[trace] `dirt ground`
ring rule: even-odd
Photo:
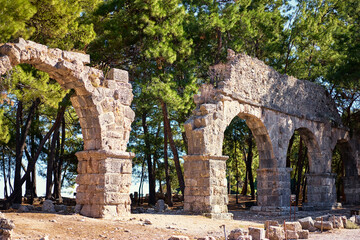
[[[18,213],[14,211],[7,211],[3,212],[6,217],[14,221],[15,225],[13,239],[40,239],[48,236],[48,239],[122,239],[126,240],[135,239],[156,239],[160,240],[167,239],[174,235],[183,235],[187,236],[191,239],[208,236],[213,236],[217,239],[224,239],[224,229],[221,225],[225,225],[225,231],[228,235],[232,229],[241,228],[247,229],[249,226],[258,227],[263,227],[264,220],[290,221],[289,216],[270,216],[258,215],[245,209],[241,208],[241,205],[230,204],[229,209],[234,215],[234,220],[213,220],[202,216],[194,215],[187,215],[180,211],[173,210],[163,213],[150,213],[133,214],[129,217],[109,220],[88,218],[77,214],[49,214],[37,212],[25,213]],[[330,232],[318,233],[311,233],[310,239],[317,240],[345,239],[348,240],[360,240],[360,229],[352,230],[344,229],[338,230],[338,229]],[[328,212],[324,211],[314,212],[305,212],[301,211],[297,213],[297,218],[309,216],[320,216]],[[332,214],[350,215],[350,209],[345,208],[331,211]]]

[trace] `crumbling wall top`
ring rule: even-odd
[[[293,77],[279,73],[258,59],[242,54],[235,54],[229,49],[228,61],[224,64],[219,64],[210,68],[210,77],[214,78],[217,83],[217,87],[212,90],[208,89],[194,99],[198,106],[203,103],[212,99],[219,99],[219,97],[230,97],[235,100],[257,106],[263,107],[301,118],[323,122],[330,122],[336,126],[341,126],[341,120],[336,108],[334,101],[323,87],[315,83],[303,80],[299,80]]]

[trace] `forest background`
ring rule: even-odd
[[[185,187],[183,176],[182,157],[187,151],[187,143],[183,125],[194,109],[193,97],[202,83],[212,83],[208,73],[210,66],[226,61],[227,49],[231,49],[238,53],[245,53],[261,60],[281,73],[317,83],[325,87],[330,95],[336,102],[345,126],[349,128],[352,135],[360,131],[360,2],[356,0],[232,0],[29,0],[0,0],[0,45],[21,37],[52,47],[91,54],[91,65],[106,71],[113,67],[127,70],[133,87],[134,99],[132,107],[136,114],[127,150],[136,154],[133,163],[133,172],[140,184],[140,194],[144,182],[148,182],[149,204],[155,204],[157,191],[166,194],[166,200],[171,206],[173,192],[183,192]],[[37,196],[37,179],[39,175],[46,178],[46,198],[61,199],[61,189],[74,185],[77,165],[75,153],[82,150],[82,136],[78,118],[68,99],[73,92],[64,90],[44,72],[39,71],[28,65],[20,65],[1,77],[0,84],[0,175],[5,197],[10,202],[21,203],[24,194],[30,200]],[[229,156],[227,163],[227,175],[230,193],[250,194],[253,199],[256,194],[256,171],[258,164],[256,144],[250,130],[244,121],[236,117],[225,131],[223,154]],[[297,199],[304,198],[306,186],[305,174],[308,169],[307,148],[300,135],[296,131],[289,144],[287,166],[294,168],[291,174],[292,192],[297,195]],[[335,149],[333,160],[333,170],[337,175],[338,196],[341,201],[341,177],[344,172],[340,154]],[[34,161],[37,168],[30,172],[25,184],[25,193],[21,189],[21,178]],[[14,195],[18,191],[22,194]]]

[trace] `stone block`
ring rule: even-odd
[[[253,237],[251,238],[254,240],[261,240],[265,238],[265,230],[262,228],[258,228],[250,227],[248,228],[249,232],[249,235]]]
[[[298,220],[301,225],[302,229],[306,229],[308,230],[313,227],[314,227],[314,222],[312,218],[310,217],[305,217],[307,218],[303,218]]]
[[[75,61],[84,63],[85,64],[89,64],[90,62],[90,55],[86,54],[79,53],[75,52],[63,51],[63,58],[71,62]]]
[[[268,231],[267,238],[269,238],[271,240],[283,240],[285,236],[284,231],[282,227],[270,226],[268,230],[266,231]]]
[[[125,82],[127,83],[129,79],[128,76],[128,72],[124,70],[113,68],[107,73],[107,74],[106,78],[108,79],[115,80],[121,82]]]
[[[299,239],[299,236],[297,232],[292,230],[286,230],[286,239]]]
[[[316,221],[315,220],[314,225],[317,229],[321,230],[321,228],[324,230],[332,230],[333,228],[333,224],[331,222],[327,221],[323,221],[323,222],[320,221]]]
[[[308,239],[309,237],[309,230],[301,230],[296,233],[299,235],[299,239]]]
[[[278,227],[280,226],[278,221],[274,220],[266,220],[264,224],[264,229],[267,230],[269,230],[267,229],[271,226],[275,226]]]
[[[190,240],[189,237],[185,236],[176,235],[172,236],[167,240]]]
[[[45,200],[43,203],[42,207],[42,211],[45,212],[54,213],[56,212],[53,202],[50,200]]]
[[[204,237],[196,238],[196,240],[216,240],[216,238],[212,236],[208,236]]]
[[[231,231],[228,237],[228,240],[236,240],[240,238],[238,237],[247,236],[247,231],[246,231],[242,229],[235,229]]]
[[[298,222],[285,222],[285,229],[288,230],[294,231],[296,232],[302,230],[302,227],[300,223]]]

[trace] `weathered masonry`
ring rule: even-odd
[[[79,116],[84,140],[84,151],[77,153],[78,163],[77,191],[76,202],[81,214],[93,217],[103,217],[107,218],[122,215],[130,214],[130,200],[129,195],[131,180],[133,154],[126,151],[131,125],[135,115],[130,106],[133,97],[131,84],[128,83],[128,72],[117,69],[111,69],[105,77],[104,72],[84,65],[90,62],[90,56],[84,54],[53,49],[30,41],[19,39],[17,43],[9,43],[0,47],[0,74],[4,74],[15,66],[23,63],[30,64],[36,68],[47,73],[65,89],[74,89],[76,94],[71,97],[72,104]]]
[[[285,75],[281,75],[260,61],[244,55],[235,55],[230,52],[228,62],[212,67],[212,77],[217,81],[217,87],[203,85],[200,90],[200,94],[195,96],[196,108],[192,117],[186,122],[185,127],[188,140],[189,155],[185,156],[184,170],[186,183],[184,209],[189,212],[209,214],[214,217],[225,218],[232,217],[227,212],[226,156],[222,156],[222,145],[225,130],[235,116],[245,119],[255,138],[259,154],[258,185],[258,211],[277,211],[286,209],[289,205],[290,185],[290,168],[286,168],[286,157],[289,141],[296,129],[307,143],[310,166],[310,172],[307,176],[307,208],[329,208],[336,202],[335,177],[331,172],[332,151],[337,145],[341,152],[345,166],[345,176],[344,181],[346,201],[350,203],[360,202],[360,141],[350,137],[348,132],[343,128],[334,103],[323,88],[313,83],[298,80]],[[53,49],[30,41],[19,39],[17,43],[8,43],[0,47],[0,74],[5,74],[18,64],[27,63],[47,73],[65,89],[75,89],[75,95],[70,99],[79,117],[84,140],[84,151],[78,153],[77,206],[81,214],[92,217],[101,217],[108,218],[130,214],[130,192],[133,153],[126,152],[126,146],[129,139],[130,127],[135,116],[130,107],[133,96],[127,72],[119,69],[111,69],[106,75],[100,70],[86,66],[90,61],[89,55]]]
[[[188,155],[184,157],[184,172],[186,184],[184,207],[185,211],[203,213],[215,217],[224,218],[231,217],[227,212],[226,156],[222,155],[224,132],[234,117],[238,116],[246,121],[254,136],[257,146],[259,155],[258,184],[258,206],[253,209],[264,211],[277,211],[286,210],[290,203],[290,173],[291,169],[286,167],[286,158],[289,141],[296,129],[300,134],[307,144],[310,171],[307,177],[307,192],[308,200],[306,206],[310,209],[322,209],[331,208],[336,201],[335,176],[331,172],[331,162],[333,150],[337,144],[345,157],[346,175],[344,180],[346,197],[348,202],[360,202],[360,180],[359,142],[351,139],[348,132],[343,128],[334,103],[321,86],[311,82],[298,80],[289,76],[280,74],[260,61],[245,55],[236,55],[229,50],[228,62],[212,67],[211,77],[217,82],[217,86],[203,85],[200,90],[202,92],[194,97],[196,105],[193,115],[185,124],[185,129],[188,140]]]

